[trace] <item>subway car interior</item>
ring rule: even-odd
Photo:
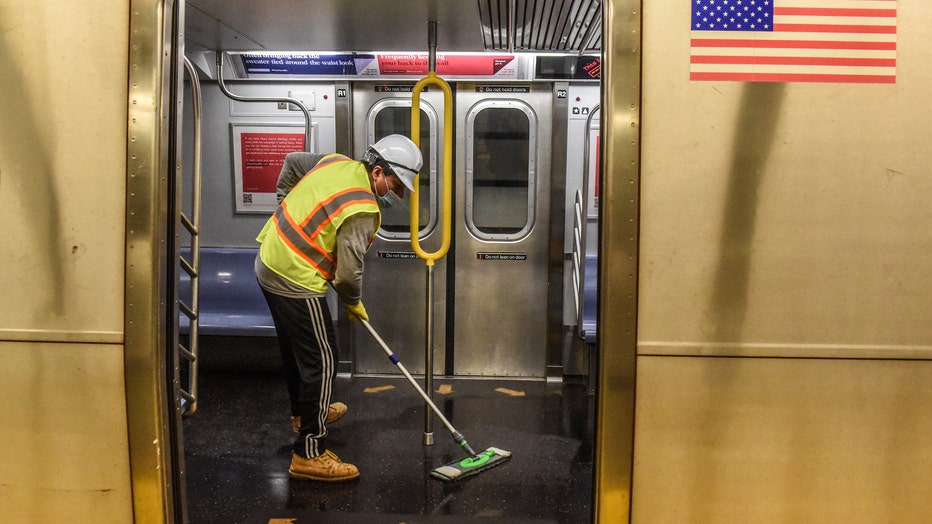
[[[746,0],[83,0],[0,0],[0,346],[0,521],[95,523],[473,522],[691,524],[932,522],[932,211],[932,59],[932,3],[891,0],[784,0],[757,2],[765,27],[721,27],[702,10],[750,5]],[[357,480],[322,482],[290,478],[295,425],[275,328],[255,275],[257,236],[278,207],[276,181],[288,152],[337,153],[358,160],[370,144],[396,133],[416,142],[424,162],[403,203],[386,210],[366,254],[362,293],[370,323],[352,322],[335,296],[326,298],[336,346],[332,400],[349,408],[327,426],[329,450],[360,470]]]
[[[594,441],[598,170],[602,6],[599,1],[539,2],[237,2],[190,0],[184,4],[184,66],[181,139],[182,161],[177,239],[179,429],[186,517],[191,522],[406,522],[584,522],[592,519]],[[333,291],[328,298],[338,339],[338,371],[333,398],[350,406],[346,417],[328,427],[332,450],[361,469],[360,479],[343,484],[288,479],[292,432],[274,325],[253,273],[258,231],[276,208],[275,183],[288,152],[339,153],[357,159],[382,136],[415,133],[424,158],[415,201],[383,211],[382,224],[365,260],[363,298],[379,340],[345,317]],[[452,431],[461,431],[477,446],[503,448],[512,454],[503,465],[451,483],[429,475],[436,467],[465,458]],[[439,419],[379,344],[389,347],[448,420]]]

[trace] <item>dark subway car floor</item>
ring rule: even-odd
[[[434,446],[423,446],[425,402],[403,377],[337,377],[333,398],[350,406],[346,416],[329,426],[328,446],[343,460],[360,467],[360,479],[338,483],[292,480],[288,475],[293,437],[285,385],[281,374],[274,340],[218,338],[202,341],[198,412],[183,422],[187,507],[189,523],[382,523],[447,522],[582,523],[591,521],[594,398],[582,381],[553,382],[499,379],[434,378],[433,400],[477,452],[492,446],[513,452],[511,461],[461,480],[448,483],[428,475],[433,468],[466,457],[439,418],[433,417]]]

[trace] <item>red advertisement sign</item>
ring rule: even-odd
[[[516,73],[513,67],[508,68],[515,60],[515,55],[438,55],[436,61],[436,71],[439,76],[452,75],[485,76],[504,76],[513,77]],[[426,75],[429,70],[429,54],[379,54],[378,59],[380,74],[385,75]]]
[[[242,192],[247,193],[275,193],[277,180],[286,155],[291,152],[305,150],[305,135],[301,133],[253,133],[245,132],[241,134],[242,168]]]

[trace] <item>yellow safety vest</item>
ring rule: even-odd
[[[340,154],[332,154],[325,157],[297,183],[259,233],[257,240],[261,244],[259,254],[261,259],[271,270],[290,281],[314,292],[325,293],[336,272],[336,232],[347,218],[358,213],[376,214],[378,230],[381,217],[376,198],[371,189],[367,173],[363,165]]]

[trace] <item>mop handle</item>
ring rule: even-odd
[[[400,360],[391,350],[371,325],[369,322],[363,319],[359,320],[384,351],[392,362],[399,368],[411,384],[424,399],[459,443],[464,440],[459,432],[450,423],[435,404],[414,379],[403,365]]]

